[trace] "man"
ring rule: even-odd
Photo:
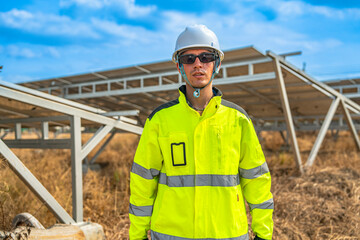
[[[272,214],[273,210],[273,199],[270,191],[271,183],[270,174],[262,150],[250,119],[244,110],[238,106],[222,99],[222,93],[217,89],[212,87],[212,80],[219,70],[224,55],[220,48],[216,35],[203,25],[194,25],[185,29],[177,39],[173,60],[187,84],[179,88],[180,98],[162,105],[154,110],[147,120],[137,150],[131,172],[130,187],[131,191],[129,215],[131,223],[129,234],[131,240],[147,239],[147,231],[151,229],[151,240],[224,239],[242,240],[249,239],[245,200],[248,204],[252,215],[252,229],[258,239],[271,239],[273,228]]]

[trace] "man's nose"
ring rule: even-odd
[[[193,65],[194,65],[194,68],[201,67],[202,67],[202,63],[199,58],[200,57],[196,57],[195,61]]]

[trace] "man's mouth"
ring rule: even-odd
[[[194,78],[195,77],[199,77],[204,76],[204,73],[200,72],[197,72],[193,73]]]

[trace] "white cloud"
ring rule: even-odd
[[[53,57],[58,58],[61,56],[59,51],[54,47],[49,47],[45,48],[46,53]]]
[[[350,16],[354,17],[355,19],[359,19],[360,17],[360,8],[349,8],[351,9],[347,9],[347,14]]]
[[[91,21],[94,27],[107,33],[112,35],[117,36],[123,37],[129,39],[136,39],[137,37],[136,31],[131,31],[136,29],[133,27],[126,25],[119,25],[115,22],[93,18]]]
[[[205,24],[216,33],[220,41],[220,45],[224,50],[242,47],[252,45],[260,49],[266,50],[270,49],[279,52],[295,51],[318,52],[328,48],[336,47],[343,44],[341,41],[331,37],[315,38],[312,35],[295,28],[291,28],[292,24],[284,24],[283,19],[271,21],[261,18],[254,18],[253,16],[258,14],[256,8],[250,9],[249,8],[245,11],[235,11],[231,14],[223,15],[216,13],[192,14],[173,11],[163,12],[163,26],[168,34],[172,34],[175,40],[180,32],[184,30],[185,26],[197,23]],[[288,5],[287,14],[303,14],[302,4],[297,3]],[[208,19],[217,19],[215,22]]]
[[[305,6],[307,10],[311,13],[315,13],[324,16],[328,18],[339,19],[356,19],[360,18],[360,9],[358,8],[351,8],[337,9],[325,6],[316,6],[308,4],[305,5]]]
[[[265,0],[267,1],[257,3],[256,6],[264,6],[269,7],[277,13],[280,18],[287,19],[302,16],[308,14],[315,14],[329,18],[336,19],[352,18],[356,18],[356,19],[360,18],[360,8],[346,8],[338,9],[323,5],[316,5],[308,3],[304,1],[300,1],[294,0],[295,1],[273,0]]]
[[[31,13],[24,10],[12,9],[11,11],[5,12],[0,13],[0,25],[2,25],[11,28],[23,30],[35,34],[45,35],[60,36],[77,36],[95,38],[99,38],[98,34],[93,31],[90,26],[85,23],[75,21],[66,16],[61,16],[50,14],[36,13]]]
[[[30,49],[28,48],[22,48],[15,45],[10,45],[6,47],[5,52],[9,55],[13,57],[30,58],[38,57],[37,56],[37,54]]]
[[[101,31],[113,36],[108,42],[120,42],[127,45],[130,44],[134,46],[137,43],[149,43],[156,40],[160,38],[161,35],[154,32],[148,30],[142,27],[134,26],[123,24],[120,25],[115,22],[111,21],[102,20],[100,19],[94,18],[90,20],[93,26],[93,27],[99,31]]]
[[[20,83],[25,82],[32,81],[35,79],[29,76],[16,74],[8,74],[5,76],[0,77],[0,80],[3,81],[15,83]]]
[[[122,5],[125,9],[126,12],[129,17],[131,17],[135,18],[139,16],[145,16],[156,10],[156,6],[155,5],[145,6],[139,6],[135,4],[135,0],[120,0],[120,5]]]
[[[99,9],[107,7],[112,7],[121,9],[125,12],[128,17],[133,18],[141,17],[146,16],[151,13],[157,9],[155,5],[143,6],[137,5],[134,0],[61,0],[60,2],[60,6],[63,7],[68,7],[72,5],[75,5],[81,7],[85,7],[95,9]]]
[[[110,1],[98,0],[61,0],[60,2],[60,6],[63,7],[68,7],[74,4],[76,5],[89,7],[90,8],[99,9],[101,8],[109,2]]]
[[[305,9],[305,5],[303,2],[295,1],[289,1],[283,2],[285,1],[281,1],[277,3],[279,4],[274,5],[272,4],[269,6],[273,6],[276,11],[277,9],[278,13],[278,14],[290,16],[288,15],[301,15],[303,14]]]
[[[163,18],[162,21],[162,26],[164,30],[170,34],[178,34],[182,31],[184,30],[185,26],[201,23],[202,21],[199,15],[192,14],[188,13],[184,13],[176,11],[166,11],[162,13]]]
[[[55,58],[59,58],[61,55],[58,49],[54,47],[51,47],[43,45],[25,44],[27,45],[16,45],[13,44],[2,47],[0,45],[0,53],[1,53],[6,56],[13,58],[34,59],[36,58],[39,59],[47,57]]]

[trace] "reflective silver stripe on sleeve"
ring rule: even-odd
[[[262,203],[258,204],[252,204],[248,203],[249,206],[251,211],[255,208],[260,209],[274,209],[274,205],[273,198],[270,199]]]
[[[151,230],[151,239],[154,240],[195,240],[192,238],[186,238],[169,235],[161,233],[156,232]],[[248,233],[245,234],[238,237],[226,238],[201,238],[201,240],[215,240],[219,239],[224,240],[249,240],[249,236]]]
[[[166,185],[170,187],[184,187],[207,186],[216,186],[227,187],[236,186],[240,184],[240,182],[239,175],[213,175],[209,174],[197,175],[186,175],[172,176],[168,176],[164,173],[160,173],[159,183],[162,184]]]
[[[258,178],[260,176],[264,174],[269,172],[269,170],[266,162],[265,161],[262,165],[251,169],[247,169],[239,168],[240,176],[241,178],[252,179]]]
[[[151,216],[152,214],[153,206],[136,206],[130,203],[129,208],[129,213],[130,213],[136,216]]]
[[[132,166],[131,172],[136,174],[146,179],[152,179],[159,175],[160,171],[155,169],[147,169],[138,164],[134,162]]]

